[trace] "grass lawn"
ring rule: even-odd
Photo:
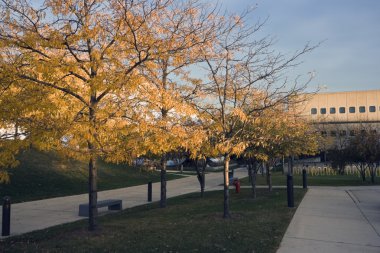
[[[20,163],[18,167],[9,170],[11,177],[11,184],[0,184],[0,198],[7,196],[11,196],[13,203],[47,198],[85,193],[88,191],[88,172],[87,163],[61,157],[60,155],[50,152],[46,153],[33,150],[24,151],[19,157]],[[97,163],[98,171],[98,190],[105,190],[144,184],[150,181],[157,182],[160,180],[159,172],[155,171],[140,171],[140,169],[123,164],[111,164],[100,161]],[[167,177],[168,180],[182,177],[178,175],[168,174]]]
[[[367,178],[367,181],[363,182],[358,176],[350,175],[322,175],[314,176],[308,175],[307,180],[308,186],[355,186],[374,185],[370,182],[370,178]],[[272,185],[286,185],[286,175],[284,175],[280,172],[272,172]],[[261,174],[257,176],[257,185],[266,185],[266,176],[262,176]],[[302,175],[293,175],[294,185],[302,185]],[[241,185],[250,185],[247,177],[241,180]],[[380,178],[376,176],[375,185],[379,185],[380,183]]]
[[[168,207],[164,209],[159,208],[157,203],[128,209],[118,213],[99,217],[99,231],[91,233],[87,231],[87,221],[85,220],[19,236],[6,239],[1,243],[0,252],[251,252],[276,252],[281,240],[296,209],[287,207],[286,190],[274,190],[271,194],[263,189],[258,189],[258,198],[255,200],[251,198],[249,189],[243,189],[241,193],[237,194],[231,191],[231,219],[222,219],[223,197],[222,191],[206,192],[204,199],[200,198],[198,193],[174,198],[168,200]],[[306,192],[302,189],[295,189],[295,205],[299,204]]]

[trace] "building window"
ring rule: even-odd
[[[315,108],[311,108],[311,114],[313,115],[317,114],[317,109]]]
[[[321,108],[320,111],[321,114],[326,114],[326,108]]]
[[[330,114],[335,114],[336,112],[336,108],[335,107],[331,107],[330,110]]]
[[[349,113],[355,113],[355,107],[349,107]]]
[[[346,136],[347,135],[346,130],[341,130],[339,134],[341,135],[339,136]]]
[[[347,108],[343,107],[340,107],[339,109],[339,113],[343,114],[347,111],[345,109]]]
[[[330,136],[336,136],[336,131],[331,131],[330,134]]]
[[[365,106],[359,106],[359,112],[361,113],[365,113]]]
[[[374,106],[369,106],[369,112],[376,112],[376,107]]]
[[[355,130],[350,130],[350,136],[355,136]]]

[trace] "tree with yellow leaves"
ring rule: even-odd
[[[202,66],[206,69],[209,82],[203,87],[203,92],[207,95],[207,99],[198,103],[198,109],[207,114],[211,123],[209,130],[216,143],[215,147],[224,158],[224,218],[230,218],[229,205],[229,163],[232,155],[241,155],[248,146],[249,142],[246,137],[249,122],[260,112],[283,103],[296,94],[304,89],[304,85],[291,84],[285,79],[280,79],[283,72],[297,64],[297,59],[314,48],[308,45],[288,58],[281,54],[276,54],[271,50],[272,42],[269,38],[258,39],[254,37],[262,27],[262,22],[252,26],[245,24],[245,20],[251,11],[247,11],[241,15],[225,19],[224,28],[218,35],[212,48],[202,51],[206,62]]]
[[[189,138],[190,142],[188,146],[189,157],[192,161],[194,165],[197,176],[198,181],[200,185],[201,197],[205,196],[204,195],[205,185],[205,171],[207,166],[210,161],[210,158],[219,156],[218,150],[215,148],[215,144],[212,132],[209,132],[210,126],[209,127],[210,122],[207,122],[206,117],[202,117],[202,115],[198,115],[200,116],[197,122],[193,122],[194,125],[191,137]]]
[[[25,84],[48,89],[52,107],[60,108],[57,113],[49,115],[48,119],[37,119],[46,127],[52,122],[55,122],[50,133],[40,137],[40,148],[53,148],[64,150],[67,154],[87,160],[89,165],[89,231],[96,228],[97,177],[96,160],[100,156],[110,160],[121,160],[132,159],[114,149],[120,144],[120,133],[135,129],[136,125],[128,117],[128,111],[135,102],[134,97],[138,92],[141,83],[146,82],[141,69],[146,67],[147,62],[162,54],[166,54],[165,50],[172,50],[167,45],[166,37],[160,37],[162,30],[162,19],[174,5],[172,0],[151,0],[136,1],[102,0],[75,1],[46,0],[41,7],[36,7],[23,0],[3,0],[0,5],[0,40],[2,57],[1,72],[10,74],[15,79],[20,80]]]
[[[50,116],[56,114],[59,108],[52,106],[50,99],[52,93],[46,87],[35,87],[23,82],[9,73],[1,72],[0,83],[0,138],[0,183],[10,183],[8,169],[16,166],[18,163],[16,156],[21,150],[27,148],[33,143],[38,142],[42,132],[45,137],[55,123],[48,120],[52,117]],[[2,55],[0,61],[7,60]],[[10,64],[10,62],[3,62],[3,64]]]
[[[34,117],[33,123],[28,129],[28,136],[39,136],[35,140],[35,144],[44,149],[54,148],[74,157],[87,160],[89,165],[89,230],[96,229],[97,177],[96,161],[98,157],[117,162],[129,160],[145,154],[152,153],[163,157],[161,164],[165,164],[165,154],[179,147],[186,147],[189,117],[196,112],[191,101],[198,91],[199,80],[190,77],[187,67],[198,61],[200,49],[211,45],[217,24],[212,9],[208,10],[200,1],[194,0],[179,3],[172,0],[143,0],[139,1],[127,0],[74,0],[70,1],[46,0],[39,8],[24,0],[3,0],[0,4],[0,23],[1,77],[6,73],[19,83],[35,88],[48,90],[48,109],[36,102],[38,117]],[[165,168],[162,166],[163,181],[161,203],[163,207],[166,202]],[[1,82],[16,85],[3,77]],[[36,135],[39,126],[50,131],[41,131]],[[10,125],[17,125],[17,121],[11,121]],[[41,95],[37,95],[35,99],[41,99]]]
[[[251,126],[251,131],[248,132],[247,136],[249,140],[249,144],[243,155],[247,160],[252,188],[253,197],[256,198],[256,188],[257,162],[265,163],[268,187],[270,192],[272,189],[271,176],[270,167],[274,166],[279,158],[303,154],[306,155],[315,154],[318,148],[317,135],[310,123],[306,122],[305,119],[298,117],[296,111],[290,110],[284,110],[284,106],[278,106],[266,110],[255,120],[249,123]],[[297,107],[300,103],[294,100],[291,107]]]
[[[198,131],[192,122],[198,113],[193,102],[199,91],[201,82],[198,78],[194,78],[190,70],[190,66],[202,60],[200,52],[206,48],[211,47],[218,28],[218,18],[213,14],[213,10],[197,1],[175,2],[174,4],[161,15],[160,22],[159,37],[165,41],[160,51],[142,72],[144,80],[137,90],[136,97],[141,106],[136,107],[140,114],[139,124],[145,126],[139,130],[143,139],[141,143],[143,151],[160,157],[161,187],[160,207],[166,207],[166,165],[168,158],[168,153],[175,152],[179,149],[188,150],[191,140],[196,141],[192,138],[202,138],[193,134]]]

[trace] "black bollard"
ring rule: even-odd
[[[303,169],[302,173],[303,177],[303,188],[306,189],[307,189],[307,174],[306,169]]]
[[[287,175],[287,195],[288,207],[294,207],[294,199],[293,182],[293,176],[291,175]]]
[[[151,202],[152,200],[152,182],[150,182],[152,181],[148,182],[148,202]]]
[[[10,211],[11,205],[10,197],[7,196],[3,198],[3,203],[2,222],[2,236],[9,236],[10,234],[10,215],[11,209]]]

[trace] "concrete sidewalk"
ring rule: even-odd
[[[79,220],[84,218],[78,216],[79,204],[88,203],[88,195],[85,194],[71,196],[54,198],[28,202],[12,204],[11,209],[11,236],[25,233]],[[98,192],[98,200],[109,199],[122,199],[123,210],[124,209],[140,205],[147,204],[147,184],[138,186]],[[167,182],[167,198],[200,191],[200,187],[196,176],[189,176],[180,179],[172,180]],[[206,190],[222,189],[223,177],[223,172],[206,173]],[[154,183],[152,186],[152,197],[153,201],[159,201],[160,195],[160,183]],[[234,176],[241,178],[247,176],[247,171],[244,167],[239,169],[235,169]],[[98,209],[100,214],[108,212],[106,207]],[[0,211],[0,217],[2,217],[2,208]]]
[[[307,193],[297,210],[287,230],[277,253],[328,253],[358,253],[362,252],[369,253],[380,252],[380,186],[370,186],[368,187],[312,187]]]

